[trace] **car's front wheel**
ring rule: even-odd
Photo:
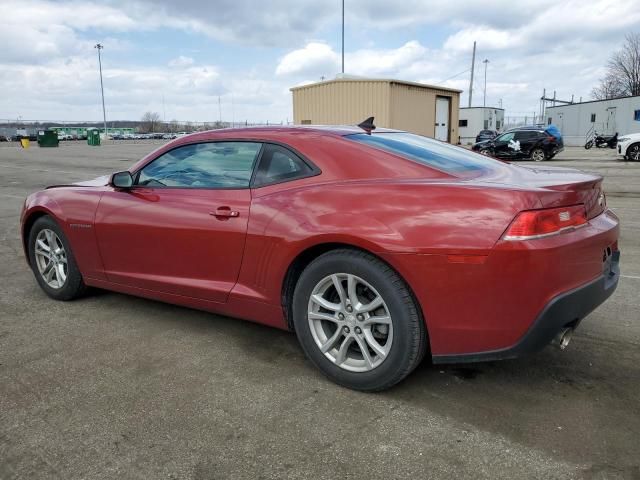
[[[49,216],[43,216],[36,220],[30,231],[28,239],[28,248],[30,264],[38,283],[47,295],[58,300],[71,300],[81,295],[86,289],[72,253],[67,239],[59,225]]]
[[[627,150],[626,156],[629,160],[636,161],[640,161],[640,143],[637,143],[630,145]]]
[[[322,372],[335,382],[350,388],[365,391],[379,391],[390,387],[402,380],[420,363],[426,351],[427,340],[424,322],[412,294],[405,283],[394,270],[378,259],[364,252],[353,250],[343,249],[329,252],[320,256],[305,269],[296,285],[293,301],[294,326],[299,340],[306,355]]]

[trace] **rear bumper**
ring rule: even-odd
[[[572,290],[561,294],[552,299],[545,307],[522,338],[514,345],[507,348],[476,353],[470,353],[451,355],[433,355],[433,363],[466,363],[510,359],[534,353],[542,349],[550,343],[562,329],[569,325],[575,326],[584,318],[611,296],[617,287],[619,276],[619,250],[612,253],[610,265],[602,275],[588,283]]]

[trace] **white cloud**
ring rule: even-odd
[[[283,57],[276,68],[275,75],[284,76],[305,75],[318,77],[322,75],[332,75],[336,70],[340,62],[340,58],[336,52],[328,45],[324,43],[313,42],[308,44],[304,47],[290,52]]]
[[[173,59],[168,62],[168,66],[172,68],[182,68],[190,66],[194,64],[194,59],[186,56],[181,55],[178,57]]]

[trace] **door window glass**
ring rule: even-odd
[[[167,187],[182,188],[248,188],[257,155],[261,147],[261,143],[247,142],[212,142],[187,145],[172,150],[162,155],[143,168],[139,173],[136,184],[142,186],[147,186],[157,188]]]
[[[257,186],[291,180],[309,175],[313,170],[300,158],[288,149],[277,145],[266,144],[261,157],[259,169],[256,175],[255,184]]]
[[[514,132],[508,132],[510,133],[505,133],[496,138],[496,142],[508,142],[514,138]]]

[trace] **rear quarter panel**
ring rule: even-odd
[[[280,305],[284,278],[289,266],[298,255],[307,249],[323,243],[341,243],[362,248],[377,254],[398,254],[445,255],[450,254],[487,255],[515,215],[520,210],[539,207],[539,201],[535,195],[503,188],[485,188],[459,182],[423,181],[374,181],[370,180],[320,184],[278,185],[254,190],[246,248],[238,284],[233,293]],[[423,288],[419,279],[415,279],[414,290]]]

